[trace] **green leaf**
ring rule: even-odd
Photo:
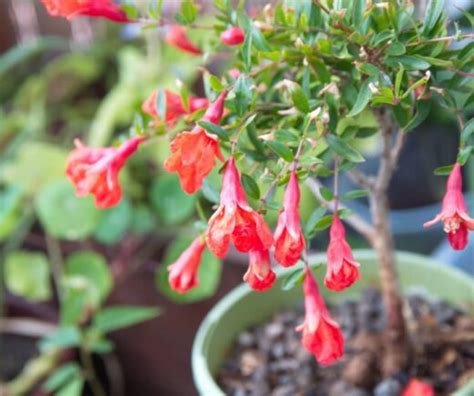
[[[418,126],[426,119],[430,112],[432,102],[428,100],[419,100],[416,104],[416,113],[411,119],[403,128],[404,132],[409,132]]]
[[[320,193],[323,198],[327,201],[332,201],[334,198],[334,196],[331,190],[330,190],[326,187],[322,186],[321,188],[320,186]]]
[[[209,83],[213,90],[217,92],[221,92],[224,88],[223,84],[221,82],[217,76],[210,74],[209,75]]]
[[[152,206],[160,220],[166,225],[171,225],[178,224],[189,218],[195,211],[195,206],[196,196],[189,195],[184,192],[180,186],[178,177],[176,175],[168,174],[161,174],[158,178],[153,181],[150,191]]]
[[[39,343],[39,347],[42,351],[46,351],[54,349],[67,348],[77,346],[79,346],[81,342],[81,335],[79,331],[76,327],[70,326],[60,327],[58,330],[42,339]]]
[[[395,84],[395,95],[398,99],[400,96],[401,90],[401,86],[403,79],[404,73],[405,71],[403,65],[400,65],[400,68],[396,75]]]
[[[356,101],[350,112],[347,115],[347,117],[352,117],[362,112],[366,107],[371,99],[373,94],[368,85],[375,81],[375,77],[371,77],[366,80],[362,85],[357,97]]]
[[[204,197],[210,202],[218,204],[220,201],[220,196],[219,189],[215,184],[211,182],[210,178],[209,177],[205,179],[204,179],[201,191]]]
[[[271,49],[265,37],[258,27],[257,27],[253,24],[251,24],[251,32],[252,42],[255,47],[257,50],[262,51],[271,51]]]
[[[194,22],[196,18],[197,14],[197,9],[195,5],[193,0],[186,0],[181,3],[181,14],[183,17],[186,24],[190,24]]]
[[[4,263],[5,279],[7,289],[12,293],[32,301],[42,301],[50,299],[52,295],[50,283],[50,277],[49,266],[47,258],[43,253],[32,253],[25,251],[16,251],[8,254]]]
[[[315,231],[319,231],[323,230],[327,228],[331,225],[333,218],[333,216],[331,215],[326,215],[319,220],[314,227]]]
[[[244,189],[248,196],[249,196],[254,199],[258,200],[260,197],[260,190],[257,183],[256,183],[252,177],[246,174],[242,174],[241,177],[241,181]]]
[[[355,190],[345,193],[341,198],[341,200],[351,200],[360,198],[368,196],[369,192],[366,190]]]
[[[247,69],[248,71],[251,67],[252,63],[252,57],[251,59],[252,51],[252,35],[246,35],[245,40],[243,44],[241,49],[242,53],[242,57],[244,62]]]
[[[281,143],[277,141],[266,141],[265,144],[277,155],[283,159],[288,162],[292,162],[294,158],[293,152],[288,147]]]
[[[435,26],[438,20],[439,19],[444,8],[444,0],[430,0],[426,8],[422,34],[425,36],[427,36]]]
[[[304,268],[299,268],[290,273],[290,274],[283,279],[282,287],[283,288],[281,289],[286,291],[290,290],[294,287],[303,283],[305,274],[304,272]]]
[[[135,19],[139,16],[139,13],[137,7],[133,5],[129,4],[123,4],[125,5],[121,5],[120,7],[126,14],[128,18],[132,20]]]
[[[87,295],[87,302],[96,308],[108,295],[113,285],[112,276],[104,257],[96,252],[90,251],[79,251],[70,255],[65,262],[64,275],[64,283],[67,289],[69,287],[77,290]]]
[[[461,144],[466,144],[471,136],[474,135],[474,118],[471,118],[465,125],[463,131],[461,132],[461,136],[460,138]]]
[[[93,326],[101,332],[106,333],[134,325],[154,318],[160,314],[159,308],[153,307],[120,306],[111,306],[103,309],[95,315],[93,322]]]
[[[29,142],[22,145],[21,150],[18,151],[18,156],[6,165],[1,176],[6,183],[21,188],[26,194],[31,195],[35,194],[50,182],[60,179],[64,179],[64,171],[66,162],[67,152],[60,148],[51,144],[36,142]]]
[[[173,242],[168,248],[162,264],[156,273],[155,279],[155,283],[160,292],[172,301],[176,303],[183,304],[193,303],[204,300],[213,296],[219,285],[222,267],[222,262],[213,255],[207,250],[204,252],[198,274],[199,278],[199,285],[185,294],[181,294],[171,289],[168,282],[168,271],[167,267],[176,261],[181,254],[192,242],[192,238],[186,237],[181,237]]]
[[[299,85],[296,84],[290,89],[292,101],[294,105],[297,109],[303,113],[309,113],[310,109],[309,102],[303,90]]]
[[[353,24],[356,28],[360,28],[362,24],[364,12],[366,7],[366,0],[354,0],[352,6],[352,18]]]
[[[55,395],[56,396],[81,396],[83,393],[84,384],[84,380],[81,376],[80,378],[76,378],[69,382],[58,391]]]
[[[9,236],[10,234],[17,225],[20,218],[21,202],[22,194],[21,189],[17,187],[12,185],[4,190],[0,190],[0,241]]]
[[[235,95],[235,99],[234,101],[238,117],[244,115],[247,110],[250,100],[252,96],[251,89],[251,82],[244,74],[240,74],[239,78],[237,80],[233,91]]]
[[[334,135],[326,135],[326,140],[328,144],[331,148],[333,150],[342,157],[350,161],[355,163],[364,162],[365,160],[361,154],[340,138]]]
[[[470,157],[472,153],[473,151],[474,153],[474,146],[466,146],[461,149],[457,157],[457,162],[458,162],[463,166],[464,166]]]
[[[304,226],[304,234],[306,238],[309,238],[313,236],[315,227],[318,222],[325,214],[327,210],[326,208],[322,207],[318,207],[312,212]]]
[[[427,61],[417,56],[404,55],[400,56],[390,56],[385,59],[385,63],[389,66],[399,70],[400,64],[407,70],[425,70],[430,68],[431,64]]]
[[[199,121],[197,124],[208,132],[219,137],[221,139],[225,141],[229,141],[229,135],[227,131],[220,126],[208,121]]]
[[[148,14],[153,18],[157,20],[161,18],[162,9],[163,5],[163,0],[150,0],[148,7]]]
[[[54,371],[48,378],[43,386],[44,389],[49,392],[53,392],[64,385],[69,382],[74,378],[80,375],[80,366],[75,362],[69,362],[64,364]]]
[[[104,244],[111,245],[120,241],[124,236],[131,225],[133,213],[131,205],[127,199],[122,199],[122,201],[119,205],[105,211],[98,225],[94,235],[95,239]]]
[[[98,224],[101,218],[102,214],[95,206],[92,197],[86,197],[80,198],[76,197],[73,186],[66,180],[58,180],[47,185],[41,189],[36,198],[35,203],[36,211],[39,219],[46,232],[55,237],[70,240],[80,240],[92,235]]]
[[[448,166],[443,166],[439,167],[434,170],[434,174],[440,176],[449,175],[451,172],[454,166],[455,165],[446,165]]]
[[[406,51],[405,45],[400,42],[396,41],[391,44],[390,45],[385,51],[386,54],[392,56],[398,56],[403,55]]]

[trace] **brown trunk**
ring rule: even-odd
[[[373,246],[377,254],[379,262],[379,269],[382,293],[386,314],[386,328],[385,332],[386,352],[384,362],[382,369],[384,376],[388,376],[392,375],[405,367],[408,360],[408,346],[406,338],[406,331],[403,313],[403,304],[396,269],[393,238],[389,222],[389,206],[386,191],[375,191],[370,198],[372,214],[375,231]]]

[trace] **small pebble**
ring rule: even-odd
[[[400,382],[394,378],[388,378],[377,385],[374,390],[374,396],[398,396],[402,393],[403,388]]]

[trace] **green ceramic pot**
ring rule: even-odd
[[[225,395],[214,380],[214,374],[218,371],[235,339],[245,329],[268,319],[274,314],[303,301],[302,287],[296,287],[289,291],[283,291],[280,286],[285,275],[291,271],[278,267],[277,272],[278,278],[274,286],[270,291],[262,293],[254,292],[245,283],[236,288],[224,297],[208,314],[197,332],[192,351],[192,370],[195,384],[200,396],[218,396]],[[404,292],[415,289],[425,291],[466,310],[471,309],[474,298],[474,279],[459,271],[426,257],[411,253],[397,252],[397,263],[401,284]],[[354,251],[356,259],[361,263],[362,279],[346,291],[336,293],[320,287],[328,301],[335,302],[349,298],[357,297],[366,286],[378,285],[377,259],[373,251],[367,250]],[[318,254],[311,257],[310,263],[325,262],[325,255]],[[317,277],[321,279],[323,275],[323,269],[319,269]]]

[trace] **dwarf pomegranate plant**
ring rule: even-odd
[[[309,242],[316,232],[330,227],[325,286],[335,292],[348,288],[360,277],[359,266],[346,239],[345,223],[365,237],[378,255],[382,293],[387,314],[383,371],[386,376],[395,373],[408,363],[411,348],[404,319],[389,218],[388,188],[407,135],[438,108],[448,109],[456,120],[460,140],[457,161],[436,171],[441,175],[450,174],[441,212],[427,227],[441,221],[453,249],[464,249],[474,222],[468,215],[462,192],[461,172],[473,149],[474,122],[465,120],[467,108],[472,107],[472,64],[474,49],[471,33],[462,33],[456,25],[449,32],[443,1],[431,0],[422,11],[410,0],[294,0],[269,2],[258,10],[247,11],[244,1],[214,0],[214,21],[204,25],[197,24],[198,7],[191,1],[185,1],[173,21],[161,17],[161,1],[151,1],[146,12],[129,4],[122,7],[108,0],[66,1],[43,0],[51,14],[69,18],[82,15],[99,16],[118,22],[126,22],[160,30],[165,43],[202,60],[207,98],[194,98],[182,84],[177,94],[158,87],[143,105],[147,123],[135,125],[130,136],[117,148],[90,148],[80,145],[70,154],[67,173],[78,195],[93,194],[99,207],[110,207],[119,203],[121,192],[118,173],[128,157],[154,139],[169,139],[170,155],[163,165],[167,172],[177,172],[183,190],[189,194],[200,194],[201,202],[210,197],[210,204],[200,206],[201,221],[195,224],[195,240],[169,268],[169,286],[183,294],[197,285],[200,260],[206,246],[217,257],[224,258],[231,246],[249,256],[249,267],[243,279],[258,292],[271,288],[275,280],[270,257],[283,267],[291,267],[301,260],[306,266],[291,274],[294,284],[304,284],[306,318],[300,328],[304,345],[321,364],[331,364],[342,356],[345,342],[338,325],[329,315],[306,257]],[[376,175],[365,174],[357,166],[365,160],[361,147],[370,139],[380,145],[380,162]],[[300,184],[306,184],[320,205],[309,218],[300,218]],[[344,207],[344,201],[368,195],[372,217],[370,223]],[[220,198],[201,192],[210,174],[219,171],[221,181]],[[342,195],[338,188],[340,172],[345,173],[362,188]],[[229,62],[219,74],[211,74],[205,67],[209,60],[225,55]],[[276,228],[272,233],[265,215],[279,212]],[[190,31],[206,31],[205,41]],[[283,200],[278,199],[280,189],[285,191]]]

